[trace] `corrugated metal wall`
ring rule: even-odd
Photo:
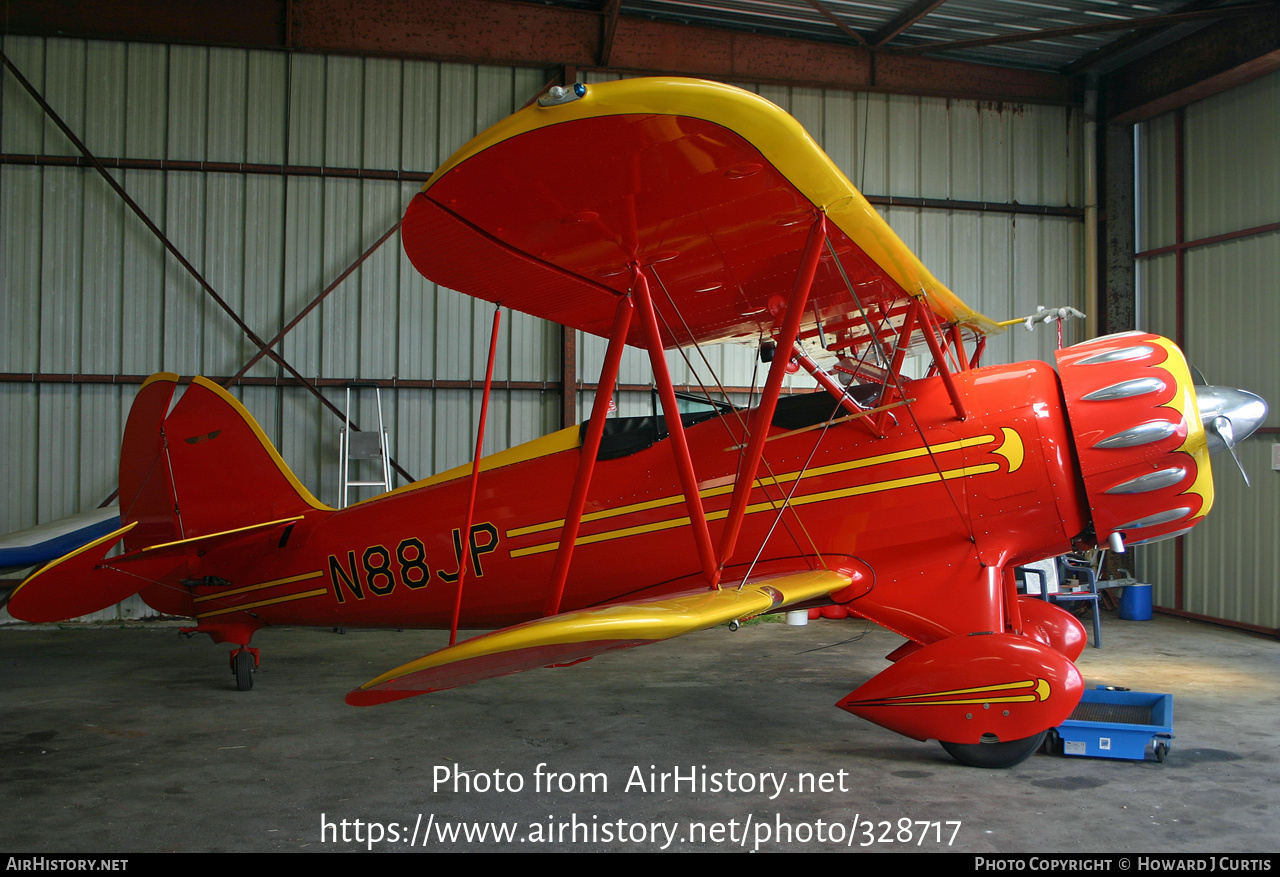
[[[1211,383],[1245,388],[1264,396],[1273,407],[1265,428],[1280,428],[1280,298],[1275,291],[1280,272],[1280,231],[1234,235],[1280,222],[1280,73],[1143,123],[1139,131],[1139,251],[1175,250],[1138,259],[1141,327],[1173,337],[1179,332],[1178,251],[1182,251],[1182,344],[1189,359]],[[1216,497],[1213,513],[1178,545],[1170,542],[1137,550],[1141,576],[1155,584],[1156,605],[1268,629],[1280,628],[1280,475],[1269,468],[1275,431],[1257,434],[1240,445],[1240,455],[1254,486],[1247,490],[1227,455],[1214,458]],[[1181,145],[1183,231],[1178,239],[1179,137]],[[1182,551],[1181,603],[1178,595],[1177,552]]]
[[[296,165],[382,171],[428,172],[476,133],[523,105],[544,84],[542,71],[401,60],[319,56],[216,48],[4,37],[4,50],[96,155],[113,158]],[[0,298],[4,318],[0,373],[234,375],[256,349],[90,168],[6,165],[0,169]],[[112,174],[259,336],[271,337],[396,221],[420,182],[207,171],[130,169]],[[795,114],[866,194],[1079,207],[1082,203],[1078,110],[804,89],[759,88],[760,92]],[[417,380],[481,380],[493,308],[426,283],[405,260],[394,236],[284,339],[282,354],[305,377]],[[0,382],[5,423],[0,433],[0,465],[6,487],[0,533],[96,507],[114,488],[118,439],[137,384]],[[1039,304],[1082,306],[1082,223],[1079,218],[890,206],[884,216],[941,280],[974,305],[997,319],[1031,313]],[[383,394],[395,457],[417,478],[470,459],[479,393],[470,389],[399,389]],[[324,501],[336,502],[337,420],[305,389],[254,386],[236,390],[303,481]],[[505,314],[496,371],[498,380],[558,383],[559,327],[518,314]],[[75,155],[75,149],[7,73],[0,105],[0,151],[10,154]],[[535,388],[496,392],[485,447],[493,451],[543,434],[558,426],[559,393]],[[1053,332],[1016,330],[992,341],[987,362],[1052,357]],[[751,385],[755,352],[735,347],[708,353],[726,385]],[[579,339],[578,379],[593,382],[605,345],[597,339]],[[629,351],[621,382],[648,384],[649,366],[639,351]],[[365,428],[375,419],[370,391],[361,391],[354,414]],[[631,393],[620,404],[623,415],[648,408],[648,394]],[[262,360],[248,374],[269,380],[284,376],[279,366]],[[676,382],[699,382],[672,352]],[[1082,326],[1068,326],[1068,343],[1081,337]],[[325,391],[341,405],[342,389]]]
[[[98,156],[426,172],[481,130],[519,107],[544,84],[540,71],[190,47],[8,38],[4,50]],[[91,169],[5,166],[1,172],[0,292],[7,313],[0,371],[137,375],[166,370],[187,374],[234,375],[256,349]],[[261,336],[268,339],[396,221],[420,182],[126,169],[115,173],[123,185],[206,279]],[[284,339],[282,354],[304,376],[415,380],[482,379],[491,308],[427,283],[406,263],[396,237],[381,248]],[[135,385],[3,384],[6,415],[38,429],[8,429],[0,462],[11,484],[0,524],[5,532],[96,505],[113,489],[115,447]],[[470,391],[399,390],[385,399],[394,448],[404,467],[419,478],[469,458],[474,406]],[[336,421],[305,389],[254,387],[239,392],[302,480],[329,502],[336,498]],[[504,319],[497,379],[554,380],[559,329],[517,314]],[[75,149],[13,80],[6,77],[0,149],[9,154],[71,155]],[[498,393],[488,435],[494,449],[541,435],[556,425],[553,395],[527,390]],[[354,415],[366,426],[375,418],[367,391]],[[280,367],[263,360],[248,375],[282,377]]]

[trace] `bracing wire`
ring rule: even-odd
[[[694,347],[706,366],[723,398],[728,401],[729,397],[713,367],[709,363],[701,345],[690,329],[681,311],[676,305],[664,283],[653,266],[649,266],[650,272],[654,277],[672,309],[680,319],[686,333],[693,343]],[[777,478],[766,458],[762,455],[760,460],[768,476],[768,483],[761,478],[760,485],[765,493],[766,500],[777,509],[780,515],[787,507],[786,498],[776,499],[769,495],[769,486],[778,486]],[[804,537],[821,562],[821,554],[803,521],[793,510],[793,515]],[[734,405],[734,413],[745,437],[749,428],[739,409]],[[804,551],[804,546],[787,523],[783,524],[797,549]],[[753,388],[753,402],[758,370],[758,355],[753,368],[752,384]],[[698,375],[681,347],[681,353],[692,374]],[[668,333],[675,337],[662,314],[658,312]],[[739,462],[745,449],[745,443],[741,443],[739,450]],[[709,400],[710,396],[698,377],[698,383]],[[768,532],[771,536],[777,522]],[[777,505],[779,501],[783,502],[781,508]],[[761,544],[762,549],[768,537]],[[735,438],[730,430],[730,438]]]
[[[777,514],[749,567],[739,587],[740,590],[749,579],[752,571],[759,560],[767,543],[787,509],[791,508],[792,512],[800,522],[805,534],[809,538],[820,563],[825,567],[825,563],[807,530],[790,504],[816,453],[826,433],[835,420],[835,416],[840,407],[836,406],[816,438],[808,456],[800,470],[797,472],[791,487],[782,503],[782,507],[777,509]]]
[[[911,405],[904,406],[916,432],[919,436],[937,475],[960,519],[964,524],[971,540],[975,538],[972,529],[932,449]],[[872,324],[862,303],[847,275],[838,254],[828,239],[828,246],[831,257],[837,268],[870,334],[869,345],[877,350],[877,360],[882,361],[883,351],[879,350],[878,328]],[[923,289],[919,298],[921,310],[920,331],[932,332],[935,330]],[[906,398],[901,376],[891,368],[886,369],[900,398]],[[944,361],[939,367],[946,367]]]

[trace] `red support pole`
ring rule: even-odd
[[[903,322],[898,332],[894,356],[889,367],[890,376],[897,376],[901,374],[901,368],[909,349],[909,341],[922,309],[926,307],[919,298],[913,297],[904,317]],[[877,415],[872,426],[873,430],[878,436],[883,437],[890,415],[887,410]],[[889,394],[889,390],[897,388],[886,385],[885,391],[882,395],[882,403]]]
[[[949,332],[950,341],[955,351],[959,370],[968,370],[969,366],[969,361],[964,351],[963,340],[960,326],[957,324],[952,326]],[[1062,323],[1059,320],[1059,329]]]
[[[987,335],[982,335],[978,340],[973,354],[969,362],[969,369],[977,368],[980,364],[982,355],[984,353],[987,342]]]
[[[966,412],[954,382],[952,374],[946,363],[944,351],[940,347],[936,335],[931,312],[927,307],[921,307],[921,317],[922,329],[925,339],[953,406],[959,420],[965,420]]]
[[[895,375],[900,373],[901,366],[909,349],[909,341],[911,334],[914,330],[921,308],[925,307],[919,298],[913,298],[905,316],[899,331],[894,356],[889,368],[890,373]]]
[[[500,322],[501,309],[499,305],[494,314],[480,418],[478,426],[466,522],[461,537],[462,548],[457,583],[457,589],[450,631],[450,646],[455,644],[459,623],[463,589],[467,568],[470,562],[471,542],[471,531],[476,503],[484,433],[490,396]]]
[[[695,473],[666,360],[652,299],[646,278],[640,267],[635,265],[635,300],[647,339],[648,350],[678,473],[681,481],[695,541],[705,577],[712,587],[718,587],[719,573]]]
[[[793,354],[803,369],[815,379],[819,385],[831,395],[846,409],[851,413],[859,414],[863,412],[848,394],[843,386],[819,366],[800,346],[796,346]]]
[[[749,426],[750,434],[745,454],[740,465],[720,544],[719,564],[723,568],[732,556],[758,468],[788,362],[795,343],[826,236],[825,216],[819,215],[810,230],[781,329],[778,334],[776,351],[759,404],[752,414]]]
[[[617,378],[633,311],[630,299],[623,298],[618,303],[604,363],[598,382],[591,416],[580,450],[580,459],[561,534],[549,590],[543,611],[544,617],[559,613],[568,573],[602,436],[609,405]]]

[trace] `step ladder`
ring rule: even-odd
[[[348,507],[351,488],[378,487],[381,494],[391,490],[392,481],[387,434],[384,422],[379,386],[372,382],[352,382],[346,385],[346,403],[339,445],[340,469],[339,479],[340,489],[339,509]],[[378,417],[377,431],[352,430],[350,414],[352,389],[369,388],[375,389]],[[378,463],[381,475],[381,480],[363,480],[352,475],[354,461],[357,471],[361,463]]]

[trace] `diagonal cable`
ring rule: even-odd
[[[695,348],[716,384],[721,395],[728,401],[729,397],[718,377],[714,368],[710,364],[700,343],[686,322],[682,312],[676,305],[669,292],[652,264],[649,268],[672,309],[680,319],[686,333],[692,340]],[[786,508],[786,496],[782,500],[782,506],[778,508],[777,501],[769,495],[769,486],[777,486],[781,493],[781,488],[767,459],[762,454],[760,460],[768,476],[769,484],[760,478],[760,485],[765,495],[766,500],[778,510],[780,515]],[[821,555],[801,517],[793,511],[793,515],[805,538],[821,561]],[[710,400],[710,396],[684,350],[681,346],[679,349],[690,371],[695,377],[705,396]],[[735,404],[733,411],[745,437],[749,432],[748,425],[742,416],[741,410]],[[804,547],[789,525],[784,522],[786,529],[797,549],[803,551]],[[660,311],[659,316],[663,321],[664,327],[672,338],[676,337],[667,324]],[[744,437],[739,449],[740,462],[746,446]],[[729,429],[731,439],[737,439]],[[755,374],[753,368],[753,386],[755,381]]]
[[[77,150],[88,160],[106,182],[199,285],[261,351],[287,371],[337,416],[343,416],[343,412],[323,394],[320,390],[258,336],[217,292],[198,270],[177,248],[91,152],[60,116],[17,68],[1,49],[0,60]],[[410,481],[415,480],[398,464],[393,462],[396,470]]]

